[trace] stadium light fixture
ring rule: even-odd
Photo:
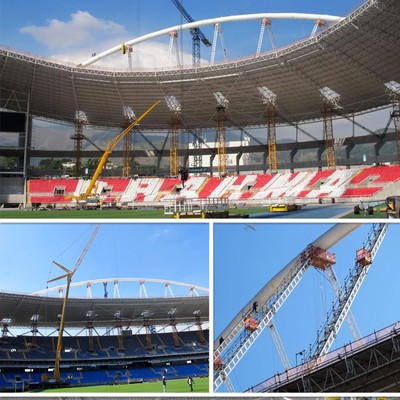
[[[173,308],[168,311],[168,315],[172,316],[176,314],[177,310],[176,308]]]
[[[34,314],[33,316],[32,314],[31,321],[36,322],[39,320],[39,314]]]
[[[257,87],[257,89],[261,95],[263,99],[263,103],[266,104],[274,106],[276,106],[276,101],[277,95],[265,86],[259,86],[261,87]]]
[[[174,112],[178,114],[179,113],[181,113],[182,109],[180,101],[174,96],[172,95],[168,95],[170,96],[165,96],[165,100],[169,109]]]
[[[153,314],[147,310],[146,310],[142,312],[141,315],[143,318],[147,318]]]
[[[220,92],[214,92],[213,94],[217,102],[221,107],[228,108],[229,104],[229,100]]]
[[[86,113],[83,111],[77,110],[75,116],[75,118],[78,123],[85,124],[89,124],[89,122]]]
[[[125,118],[131,122],[135,121],[137,118],[132,108],[133,107],[127,106],[123,106],[123,111]]]
[[[393,80],[388,82],[387,82],[384,84],[388,90],[394,94],[399,95],[400,95],[400,83],[397,82]]]
[[[11,318],[3,318],[1,321],[2,324],[10,324],[12,320]]]
[[[329,104],[334,108],[340,108],[340,103],[339,105],[340,99],[340,94],[339,94],[333,90],[328,87],[324,87],[319,89],[320,93],[323,98],[324,102],[328,103]]]

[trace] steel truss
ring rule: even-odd
[[[310,349],[308,356],[308,361],[309,367],[315,367],[323,361],[325,356],[328,352],[343,322],[347,315],[349,310],[371,266],[376,254],[379,249],[388,228],[388,224],[374,224],[368,235],[364,249],[370,254],[370,264],[364,265],[360,262],[356,260],[354,267],[346,278],[339,293],[338,299],[328,314],[322,329],[322,337],[317,339]]]
[[[217,390],[226,379],[262,332],[270,323],[272,319],[300,281],[310,264],[309,248],[307,248],[298,258],[294,266],[275,293],[256,313],[249,310],[245,313],[244,317],[214,352],[214,364],[219,366],[219,369],[215,371],[214,390]],[[246,329],[244,319],[247,317],[251,317],[257,320],[258,325],[255,331],[251,332]]]
[[[368,345],[363,345],[359,348],[352,349],[352,344],[345,346],[337,352],[337,356],[334,361],[313,372],[306,370],[293,381],[277,385],[269,391],[274,392],[357,392],[398,392],[400,388],[399,380],[400,372],[400,328],[398,324],[372,334],[365,339]]]
[[[180,124],[180,119],[175,115],[171,118],[170,127],[170,177],[178,176],[179,170],[179,158],[178,153],[179,149],[178,140],[178,136]]]
[[[225,114],[225,107],[221,106],[217,106],[217,127],[218,149],[218,173],[220,177],[225,175],[227,171],[226,160],[227,162],[226,149],[226,134],[225,119],[226,121]]]
[[[132,132],[129,132],[123,139],[123,177],[130,177],[131,175],[131,162],[132,158],[131,154],[132,146]]]

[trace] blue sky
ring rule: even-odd
[[[256,230],[249,229],[245,224],[216,224],[214,236],[215,243],[214,286],[214,331],[217,336],[250,299],[282,268],[306,247],[310,243],[330,228],[332,224],[278,223],[259,224],[251,224]],[[400,293],[398,289],[400,274],[396,260],[400,229],[400,224],[391,224],[384,241],[366,278],[352,306],[352,310],[362,335],[365,336],[399,321],[399,313]],[[309,346],[316,339],[316,332],[321,326],[333,299],[333,290],[329,281],[314,268],[310,268],[274,319],[292,366],[296,365],[296,354]],[[242,391],[284,370],[269,333],[265,330],[231,374],[230,378],[237,391]],[[330,250],[336,254],[337,262],[334,268],[341,282],[347,274],[349,269],[353,265],[356,250],[361,248],[371,225],[366,223]],[[332,348],[337,348],[353,340],[347,322],[345,321]]]
[[[209,242],[209,224],[138,223],[134,224],[117,223],[104,223],[101,227],[80,267],[73,278],[73,282],[106,278],[119,278],[132,277],[165,279],[188,283],[208,288],[209,264],[208,246]],[[63,271],[51,263],[55,260],[69,269],[73,268],[94,229],[94,225],[83,223],[66,224],[54,223],[14,224],[0,223],[0,253],[2,276],[0,282],[0,290],[16,292],[31,293],[45,289],[47,280],[62,275]],[[164,295],[164,288],[160,286],[145,285],[150,295]],[[48,285],[65,284],[65,279]],[[110,283],[108,290],[111,298],[113,289]],[[83,295],[86,296],[86,288],[82,287]],[[121,284],[120,290],[126,290],[125,286]],[[103,286],[99,285],[99,290],[103,292]],[[188,288],[183,292],[188,295]],[[139,294],[138,284],[136,294]],[[178,288],[175,294],[179,294]]]
[[[82,61],[90,56],[94,52],[100,52],[130,39],[158,30],[186,22],[181,16],[171,0],[154,0],[150,2],[143,0],[130,0],[106,1],[84,0],[59,1],[41,0],[32,1],[24,0],[1,0],[0,5],[0,43],[6,46],[44,56],[50,56],[71,61]],[[323,2],[315,0],[280,0],[214,1],[206,0],[202,1],[184,0],[182,2],[190,15],[197,20],[233,15],[267,12],[292,12],[326,14],[343,16],[360,4],[360,0],[337,0],[333,2]],[[225,43],[229,58],[235,58],[254,53],[257,45],[260,22],[226,24],[223,28]],[[299,21],[295,22],[285,21],[281,23],[277,21],[272,24],[278,46],[309,35],[312,29],[312,22]],[[158,45],[148,44],[139,51],[141,59],[135,61],[138,66],[146,65],[160,59],[160,54],[166,54],[169,38],[158,40]],[[191,42],[189,32],[180,43],[183,53],[191,54]],[[212,27],[204,27],[204,33],[212,42],[213,31]],[[210,50],[202,47],[203,55],[208,60]],[[119,62],[114,61],[113,66],[119,66]],[[156,50],[157,58],[152,54]]]

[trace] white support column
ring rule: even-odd
[[[268,326],[268,327],[279,356],[285,369],[285,371],[289,370],[291,367],[289,359],[286,352],[282,341],[275,324],[272,320]]]
[[[210,65],[214,65],[216,50],[217,41],[218,37],[219,27],[219,23],[216,23],[214,26],[214,30],[212,46],[211,53]]]
[[[120,298],[120,294],[119,290],[118,281],[116,280],[115,279],[113,284],[114,286],[114,298],[118,298],[118,299]]]
[[[86,286],[87,288],[87,298],[91,299],[92,297],[91,287],[91,283],[89,281]]]

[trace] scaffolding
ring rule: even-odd
[[[170,138],[170,176],[173,177],[178,176],[179,172],[179,168],[178,145],[178,135],[180,124],[180,120],[177,115],[173,115],[170,122],[170,128],[169,132]]]
[[[268,150],[269,168],[271,173],[278,173],[277,141],[276,143],[276,117],[277,103],[276,101],[277,97],[275,93],[265,86],[261,86],[257,88],[262,98],[263,103],[266,105],[265,115],[267,122],[267,132]]]
[[[116,323],[117,332],[118,344],[118,350],[119,352],[123,352],[125,350],[124,345],[124,343],[122,331],[122,323],[121,316],[120,312],[116,312],[118,313],[115,313]]]
[[[335,147],[333,127],[332,117],[334,110],[341,108],[340,103],[340,95],[330,88],[328,87],[324,87],[319,89],[321,95],[323,100],[323,115],[324,125],[323,123],[324,131],[324,137],[326,149],[327,167],[329,169],[336,169],[336,160]]]
[[[174,345],[174,347],[180,347],[180,340],[176,326],[176,320],[174,316],[171,316],[170,320],[170,324],[172,329],[172,333]]]
[[[324,126],[324,137],[326,148],[327,169],[336,169],[336,158],[334,142],[334,138],[332,118],[332,106],[324,102],[323,112]]]
[[[86,324],[86,328],[88,332],[88,351],[90,352],[94,352],[93,333],[94,328],[93,323],[93,311],[88,311],[86,315],[87,320]]]
[[[132,140],[132,132],[131,132],[124,136],[123,143],[123,177],[127,178],[131,176],[131,160]]]
[[[200,131],[196,133],[195,138],[193,142],[193,147],[196,151],[193,156],[193,163],[192,167],[197,170],[200,170],[203,166],[203,156],[201,155],[199,150],[203,147],[204,141],[203,135],[201,131]]]
[[[75,123],[75,134],[70,137],[74,140],[74,151],[75,159],[74,174],[76,177],[80,177],[82,168],[82,145],[84,137],[83,133],[83,129],[84,123],[82,120],[77,120]]]
[[[221,105],[217,107],[217,131],[218,153],[218,175],[221,177],[226,175],[227,171],[226,160],[227,162],[226,147],[226,141],[225,112],[226,108]]]
[[[271,173],[278,173],[277,145],[276,140],[276,107],[271,104],[267,108],[266,115],[267,121],[268,143],[268,148],[269,168]]]
[[[195,323],[198,328],[198,332],[199,340],[201,344],[207,344],[207,340],[206,338],[203,330],[202,327],[200,316],[197,312],[195,315]]]

